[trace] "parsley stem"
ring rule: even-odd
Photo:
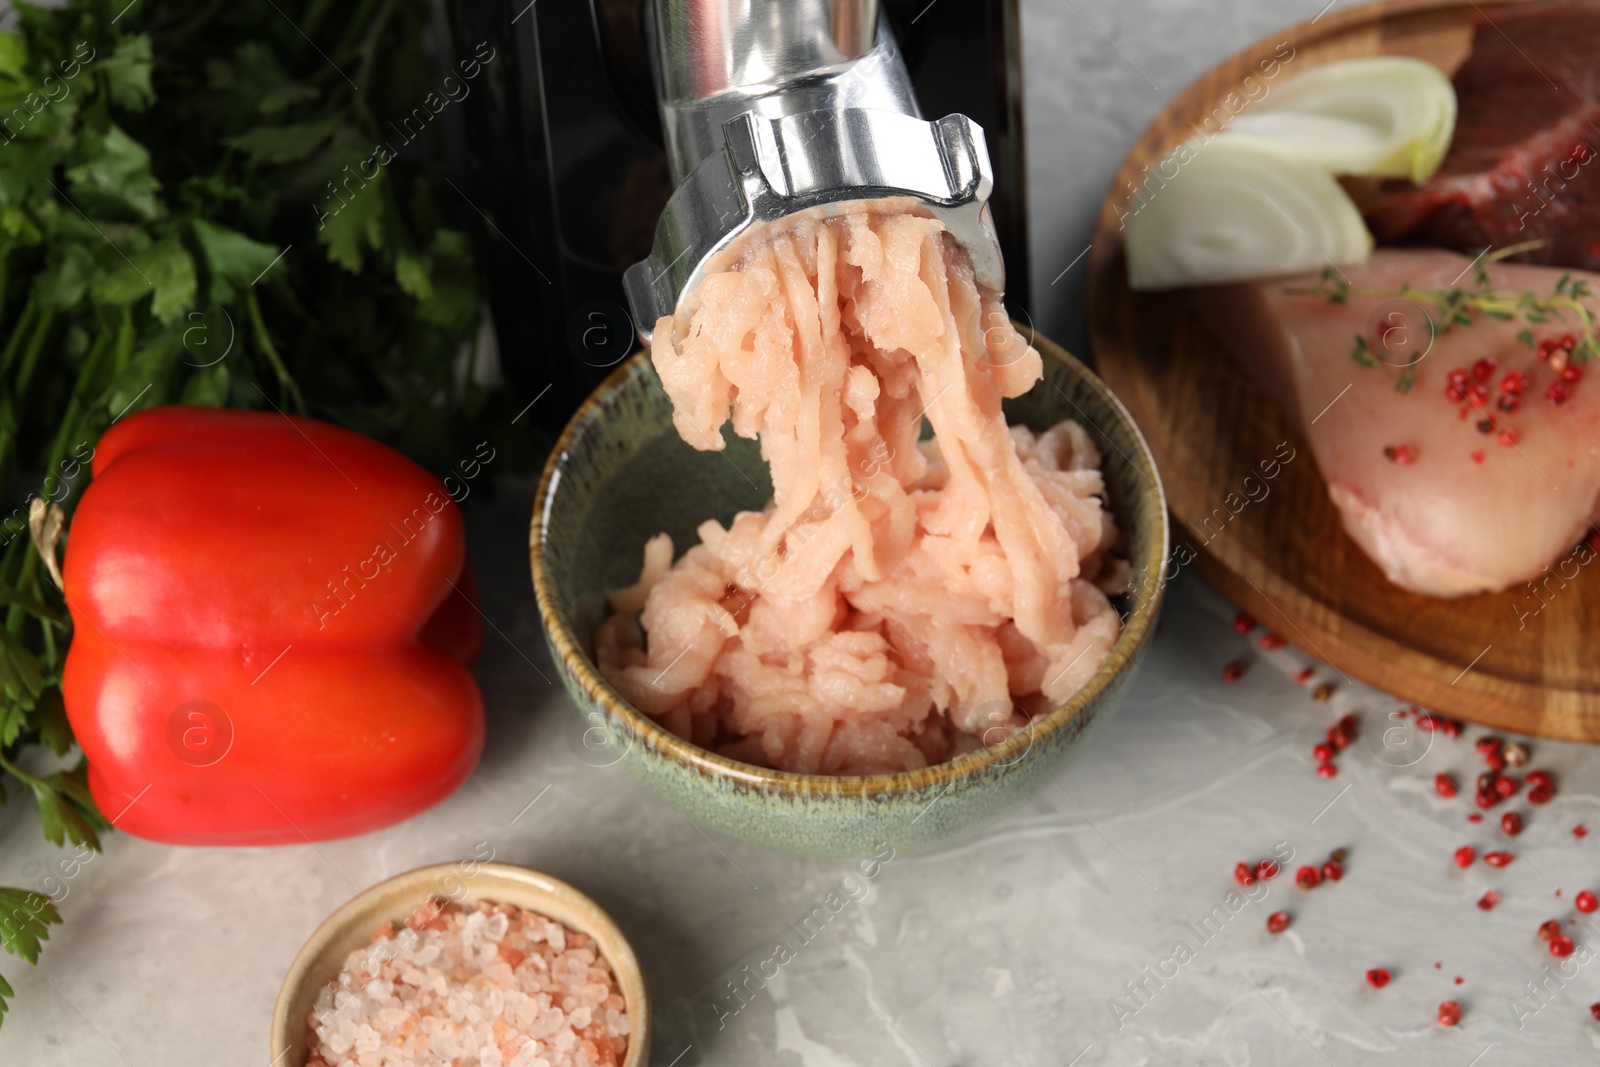
[[[268,334],[254,289],[246,291],[245,298],[254,333],[265,356],[271,365],[286,395],[292,398],[294,406],[301,415],[307,414],[307,409],[303,396]]]

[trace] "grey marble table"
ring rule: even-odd
[[[0,1037],[0,1064],[85,1067],[267,1067],[266,1028],[277,985],[299,944],[323,917],[359,889],[413,866],[484,853],[547,871],[588,891],[618,919],[639,952],[657,1004],[656,1065],[969,1065],[1425,1064],[1452,1067],[1578,1063],[1600,1047],[1587,1005],[1600,998],[1600,970],[1581,966],[1559,985],[1548,981],[1538,923],[1568,916],[1575,890],[1600,883],[1600,835],[1579,842],[1570,827],[1585,821],[1600,833],[1600,766],[1579,746],[1534,742],[1535,763],[1555,770],[1562,788],[1552,804],[1531,809],[1511,867],[1456,870],[1449,856],[1460,843],[1496,848],[1496,831],[1466,822],[1467,802],[1433,797],[1432,775],[1446,769],[1467,782],[1479,764],[1470,742],[1417,733],[1385,738],[1391,703],[1318,666],[1315,679],[1337,683],[1334,699],[1318,705],[1292,677],[1310,661],[1291,648],[1267,652],[1233,630],[1231,607],[1187,573],[1172,586],[1160,634],[1122,712],[1056,786],[975,841],[933,855],[896,856],[768,981],[741,998],[730,993],[822,901],[854,864],[787,857],[700,832],[616,766],[595,767],[577,757],[576,715],[552,677],[524,574],[529,487],[509,485],[492,504],[468,507],[474,554],[495,628],[478,671],[490,712],[490,744],[477,774],[451,799],[411,822],[354,840],[272,849],[176,849],[117,835],[67,883],[63,915],[38,968],[6,964],[20,995]],[[1292,867],[1349,849],[1343,881],[1304,892],[1287,874],[1230,901],[1233,864],[1293,850]],[[9,819],[0,836],[0,869],[9,882],[59,858],[28,819]],[[1331,782],[1314,776],[1309,748],[1345,710],[1358,715],[1362,733]],[[1446,1031],[1432,1017],[1446,997],[1464,1005],[1462,1026]],[[1295,917],[1287,933],[1268,934],[1265,917],[1281,907]],[[1388,989],[1368,989],[1362,975],[1378,965],[1395,974]],[[1237,683],[1223,682],[1220,668],[1236,658],[1250,667]],[[1487,914],[1473,904],[1491,886],[1504,901]],[[1525,981],[1545,982],[1546,1000],[1527,999]]]
[[[1435,799],[1430,780],[1443,769],[1468,782],[1479,766],[1468,742],[1390,732],[1392,703],[1317,666],[1316,679],[1338,683],[1334,700],[1318,705],[1292,677],[1312,662],[1292,649],[1263,652],[1229,625],[1233,610],[1192,574],[1173,584],[1161,632],[1121,714],[1056,786],[975,841],[930,856],[897,856],[771,979],[741,1000],[729,990],[840,883],[849,864],[784,857],[700,832],[616,767],[593,767],[574,754],[573,713],[548,664],[528,583],[525,545],[531,488],[512,483],[492,502],[469,502],[474,555],[495,629],[477,672],[490,710],[491,742],[478,772],[453,798],[406,824],[355,840],[277,849],[173,849],[117,835],[66,883],[63,915],[37,969],[0,957],[19,994],[0,1036],[4,1067],[267,1067],[267,1022],[278,983],[298,946],[323,917],[359,889],[413,866],[492,851],[577,884],[612,912],[639,950],[657,1004],[655,1064],[955,1067],[1423,1064],[1453,1067],[1566,1064],[1600,1059],[1600,1028],[1588,1016],[1600,983],[1584,949],[1559,976],[1534,933],[1541,920],[1570,917],[1574,892],[1600,883],[1600,837],[1575,838],[1575,823],[1600,828],[1600,767],[1586,748],[1536,741],[1535,762],[1557,772],[1562,789],[1553,804],[1531,809],[1511,867],[1456,869],[1449,856],[1459,844],[1496,847],[1496,831],[1467,823],[1465,802]],[[1081,335],[1082,260],[1096,207],[1126,147],[1165,100],[1216,60],[1275,27],[1317,14],[1321,1],[1257,3],[1242,0],[1029,0],[1025,8],[1037,320],[1071,345]],[[1234,863],[1293,849],[1296,865],[1349,849],[1345,879],[1307,892],[1282,877],[1230,902]],[[14,805],[0,826],[0,883],[35,885],[60,857]],[[1362,734],[1330,782],[1312,774],[1309,747],[1346,710],[1361,719]],[[1439,1001],[1461,1002],[1463,1023],[1450,1031],[1432,1022]],[[1265,916],[1283,907],[1295,916],[1287,933],[1269,935]],[[1369,989],[1362,975],[1376,965],[1394,972],[1387,989]],[[1223,683],[1221,666],[1237,658],[1251,667],[1238,683]],[[1492,886],[1504,900],[1492,913],[1473,905]],[[1580,945],[1600,935],[1574,926]]]

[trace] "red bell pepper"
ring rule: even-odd
[[[315,420],[265,413],[168,406],[127,417],[105,433],[94,454],[91,483],[72,517],[64,563],[65,593],[75,630],[62,681],[67,714],[87,757],[93,798],[120,830],[171,843],[229,845],[303,842],[358,834],[402,820],[440,801],[470,775],[483,747],[485,720],[480,694],[466,666],[482,646],[482,618],[462,592],[470,589],[461,512],[440,481],[396,452],[357,434]]]

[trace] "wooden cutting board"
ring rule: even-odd
[[[1198,129],[1215,129],[1275,81],[1336,59],[1382,54],[1413,55],[1453,72],[1470,49],[1475,21],[1520,0],[1399,0],[1346,9],[1336,6],[1319,18],[1261,40],[1204,75],[1156,119],[1130,152],[1100,210],[1090,258],[1089,335],[1098,371],[1129,409],[1150,442],[1174,517],[1174,569],[1190,563],[1265,625],[1344,674],[1428,708],[1495,727],[1561,739],[1600,740],[1600,568],[1586,568],[1543,606],[1526,589],[1448,600],[1418,596],[1394,587],[1345,533],[1308,447],[1268,397],[1241,374],[1181,293],[1131,293],[1119,223],[1147,169]]]

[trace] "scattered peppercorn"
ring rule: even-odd
[[[1458,793],[1458,787],[1453,779],[1449,774],[1440,772],[1435,776],[1435,791],[1439,796],[1447,799],[1454,798]]]
[[[1316,769],[1317,775],[1325,779],[1330,779],[1337,776],[1337,766],[1330,762],[1319,763]]]
[[[1229,663],[1223,668],[1222,677],[1224,681],[1230,683],[1236,681],[1244,675],[1246,669],[1244,664],[1238,661],[1234,661]]]
[[[1389,984],[1391,977],[1390,973],[1387,969],[1381,968],[1375,968],[1366,971],[1366,981],[1374,988],[1382,988]]]
[[[1500,898],[1497,892],[1491,889],[1484,894],[1477,902],[1477,906],[1482,910],[1488,911],[1493,909],[1499,902]]]
[[[1267,633],[1260,638],[1259,645],[1264,650],[1274,650],[1279,649],[1285,646],[1287,642],[1282,636],[1274,633]]]
[[[1321,869],[1321,875],[1324,880],[1332,881],[1336,882],[1342,879],[1343,871],[1342,865],[1339,861],[1330,860],[1324,863]]]
[[[1515,857],[1513,853],[1502,851],[1495,851],[1484,854],[1483,861],[1491,866],[1499,868],[1504,867],[1513,862]]]
[[[1263,860],[1258,863],[1255,870],[1256,876],[1263,881],[1269,880],[1275,877],[1279,872],[1280,868],[1273,860]]]
[[[1545,941],[1549,941],[1560,935],[1560,925],[1558,921],[1554,919],[1550,919],[1540,924],[1537,932],[1540,939]]]
[[[1239,862],[1234,869],[1234,879],[1242,886],[1248,887],[1256,882],[1257,878],[1253,868],[1243,862]]]
[[[1463,845],[1456,850],[1454,854],[1454,861],[1460,867],[1464,868],[1470,865],[1476,858],[1476,849],[1470,845]]]
[[[1581,890],[1575,898],[1574,903],[1577,910],[1586,914],[1596,911],[1600,904],[1600,898],[1592,890]]]
[[[1326,703],[1332,696],[1334,688],[1331,683],[1323,682],[1316,686],[1313,690],[1311,695],[1313,700],[1318,703]]]
[[[1296,873],[1296,884],[1303,889],[1315,888],[1321,882],[1321,875],[1316,867],[1308,865],[1299,869]]]
[[[1280,933],[1287,929],[1290,924],[1290,914],[1285,911],[1279,911],[1271,914],[1266,921],[1267,930],[1272,933]]]
[[[1256,626],[1256,622],[1253,617],[1242,611],[1236,614],[1233,625],[1236,632],[1242,635],[1247,634]]]
[[[1507,836],[1515,836],[1521,833],[1523,828],[1523,822],[1520,815],[1515,812],[1506,812],[1501,819],[1501,829]]]
[[[1313,758],[1320,762],[1324,762],[1332,760],[1334,756],[1334,750],[1332,746],[1326,742],[1320,742],[1313,746]]]
[[[1566,957],[1571,955],[1575,948],[1575,944],[1571,936],[1559,935],[1549,940],[1549,950],[1552,956]]]
[[[1457,1002],[1448,1000],[1441,1003],[1438,1008],[1437,1019],[1440,1024],[1449,1027],[1453,1027],[1459,1023],[1461,1015],[1461,1007]]]

